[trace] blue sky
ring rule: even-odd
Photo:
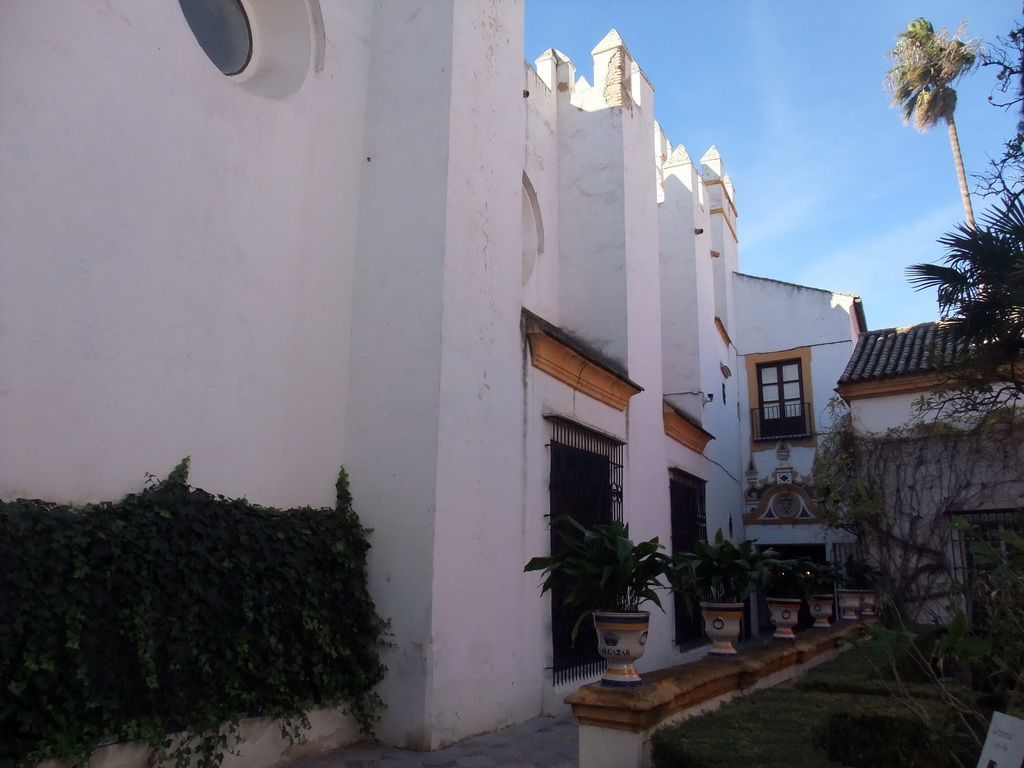
[[[964,219],[945,125],[922,134],[903,124],[882,87],[889,62],[885,55],[909,20],[922,15],[936,26],[954,29],[966,18],[967,36],[988,42],[1007,33],[1021,14],[1020,0],[919,0],[721,0],[701,3],[681,0],[526,0],[525,58],[531,62],[552,46],[571,58],[579,75],[593,83],[591,51],[610,29],[616,29],[655,88],[655,115],[673,145],[684,144],[695,162],[714,143],[737,189],[741,272],[858,295],[863,299],[869,327],[876,329],[938,319],[934,292],[915,292],[905,280],[906,265],[942,259],[943,250],[934,242]],[[983,171],[1015,129],[1017,117],[987,103],[995,82],[993,68],[979,68],[958,85],[957,127],[968,173]],[[986,200],[974,197],[976,217],[986,208]]]

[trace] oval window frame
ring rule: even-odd
[[[233,77],[243,74],[253,60],[254,46],[253,21],[248,10],[242,0],[214,0],[217,9],[221,10],[230,23],[218,25],[209,23],[217,19],[201,18],[202,11],[210,7],[208,2],[192,0],[179,0],[179,7],[194,37],[206,56],[223,75]],[[221,50],[244,48],[245,54],[239,63],[239,57],[233,54],[228,61],[223,61]],[[243,26],[245,35],[244,40],[238,33]]]

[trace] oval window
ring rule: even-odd
[[[243,71],[249,63],[252,53],[252,36],[248,18],[239,0],[179,0],[180,7],[194,35],[205,53],[224,75],[236,75]]]

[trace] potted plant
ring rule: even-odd
[[[674,558],[673,587],[682,591],[688,607],[693,613],[693,595],[699,597],[706,632],[713,642],[708,655],[729,656],[737,654],[732,643],[739,637],[744,605],[743,600],[766,584],[769,576],[768,564],[778,553],[773,550],[757,551],[752,540],[746,540],[737,546],[725,537],[720,528],[712,542],[696,542],[692,552],[678,553]]]
[[[848,599],[852,602],[855,598],[858,603],[857,609],[862,617],[875,617],[876,609],[878,593],[877,588],[882,573],[877,567],[865,560],[849,556],[843,565],[844,585],[850,594]]]
[[[810,561],[807,566],[809,571],[807,600],[811,613],[814,618],[813,628],[831,628],[830,620],[834,614],[834,601],[836,584],[840,577],[839,570],[835,564],[830,562],[822,563]]]
[[[572,630],[574,641],[585,620],[592,616],[598,639],[598,652],[609,663],[600,684],[612,687],[638,687],[642,684],[633,662],[643,654],[648,632],[650,612],[640,610],[640,605],[649,601],[662,608],[657,589],[667,587],[660,580],[669,573],[671,561],[656,537],[636,544],[630,538],[628,525],[617,521],[586,528],[570,517],[562,516],[555,521],[569,524],[568,530],[560,532],[563,546],[549,556],[531,558],[523,571],[543,571],[542,594],[550,589],[557,578],[565,578],[569,587],[564,604],[581,610]]]
[[[793,628],[797,623],[802,602],[807,593],[811,574],[809,560],[804,557],[794,559],[773,559],[768,563],[769,577],[767,588],[767,600],[772,622],[777,628],[772,638],[786,640],[796,640]]]

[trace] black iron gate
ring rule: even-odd
[[[622,443],[561,418],[552,417],[551,468],[549,485],[551,525],[551,551],[556,553],[563,545],[563,536],[581,535],[573,525],[557,519],[566,515],[587,528],[622,518]],[[602,671],[604,663],[597,653],[597,639],[591,625],[582,627],[575,641],[571,637],[571,630],[581,610],[566,608],[563,603],[569,586],[559,579],[555,579],[551,591],[553,664],[555,684],[592,676]]]

